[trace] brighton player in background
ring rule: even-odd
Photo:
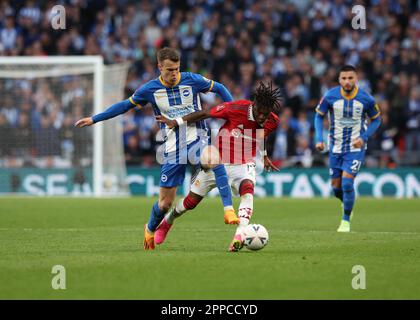
[[[243,246],[242,231],[249,223],[253,210],[253,197],[256,178],[256,153],[259,142],[264,143],[264,139],[279,126],[279,117],[274,113],[279,111],[281,106],[281,96],[279,88],[273,89],[272,84],[266,85],[261,82],[255,91],[253,101],[243,100],[223,103],[208,110],[204,110],[192,113],[182,118],[185,123],[200,121],[207,118],[217,118],[226,120],[220,129],[215,143],[217,147],[209,148],[212,154],[204,153],[202,162],[213,163],[224,163],[229,177],[229,181],[233,191],[241,197],[238,213],[240,221],[232,241],[229,247],[229,251],[234,252],[240,250]],[[163,243],[175,219],[187,211],[195,208],[207,193],[215,187],[215,176],[210,170],[201,170],[195,178],[188,195],[177,204],[163,219],[156,232],[156,244]],[[170,128],[178,126],[176,121],[158,115],[157,120],[166,124]],[[272,164],[264,150],[264,168],[269,171],[278,169]]]
[[[340,69],[339,76],[339,86],[332,88],[324,95],[316,109],[315,123],[316,149],[321,152],[325,149],[322,134],[324,116],[328,113],[330,126],[329,133],[329,162],[331,182],[334,194],[343,203],[343,217],[337,232],[350,232],[350,219],[355,201],[354,179],[359,171],[364,160],[368,140],[374,133],[380,125],[380,110],[373,97],[357,86],[357,73],[355,68],[349,64]],[[366,128],[366,116],[371,121]]]
[[[113,105],[103,112],[94,116],[81,119],[76,122],[76,126],[81,127],[88,126],[100,121],[106,120],[122,114],[135,107],[143,108],[148,102],[152,105],[155,115],[163,115],[171,119],[178,118],[201,109],[199,93],[215,92],[225,101],[231,101],[232,97],[229,91],[221,84],[194,73],[180,72],[180,54],[174,48],[163,48],[157,52],[158,67],[161,75],[156,79],[150,81],[138,88],[130,98]],[[205,121],[200,121],[195,124],[187,125],[182,133],[178,130],[166,130],[165,125],[161,123],[161,130],[165,132],[163,153],[165,162],[161,165],[160,186],[159,200],[153,205],[148,223],[144,226],[144,250],[151,250],[155,249],[154,232],[166,213],[171,207],[176,196],[177,187],[183,183],[188,163],[187,155],[192,154],[199,157],[199,152],[208,139]],[[216,178],[216,183],[221,196],[225,212],[225,224],[238,224],[239,220],[233,209],[231,194],[226,171],[223,165],[219,165],[212,168]],[[189,152],[196,149],[198,152]]]

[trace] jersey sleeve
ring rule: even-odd
[[[222,103],[210,109],[210,116],[213,118],[227,119],[229,118],[231,114],[231,110],[229,104],[230,103]]]
[[[321,115],[324,116],[328,111],[329,105],[327,97],[328,93],[321,98],[321,99],[315,111]]]
[[[148,95],[147,87],[145,86],[140,86],[129,99],[130,102],[134,105],[140,108],[144,107],[149,101],[147,97]]]
[[[272,113],[272,117],[271,117],[265,122],[264,127],[264,137],[266,137],[276,130],[280,123],[278,116]]]
[[[195,88],[198,88],[196,89],[200,92],[206,93],[205,92],[211,91],[214,85],[214,81],[206,78],[203,76],[199,74],[190,73],[191,78],[193,81]]]
[[[369,96],[368,99],[366,106],[366,113],[371,120],[376,119],[380,114],[380,110],[378,105],[373,97]]]

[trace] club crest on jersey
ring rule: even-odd
[[[362,114],[363,108],[362,106],[357,105],[356,107],[355,105],[354,112],[359,115]]]
[[[182,92],[182,94],[184,97],[188,97],[190,95],[190,91],[188,89],[184,89]]]
[[[167,180],[167,176],[164,174],[162,174],[161,179],[162,182],[166,182]]]
[[[233,135],[235,138],[239,138],[241,136],[241,132],[240,130],[235,128],[236,129],[231,130],[232,137]]]
[[[222,105],[218,105],[216,108],[216,111],[219,111],[225,108],[225,105],[221,104]]]

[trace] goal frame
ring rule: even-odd
[[[104,66],[103,57],[98,55],[99,56],[16,56],[8,57],[4,56],[0,57],[0,65],[49,65],[70,64],[89,65],[93,66],[93,77],[94,103],[93,110],[95,114],[100,113],[103,109]],[[102,181],[103,175],[103,124],[100,122],[94,125],[93,130],[93,163],[92,167],[93,171],[93,193],[96,198],[103,195]]]

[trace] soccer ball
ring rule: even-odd
[[[259,250],[263,248],[267,245],[269,238],[268,232],[264,226],[260,224],[251,224],[247,226],[246,226],[243,232],[244,245],[247,249],[252,250]]]

